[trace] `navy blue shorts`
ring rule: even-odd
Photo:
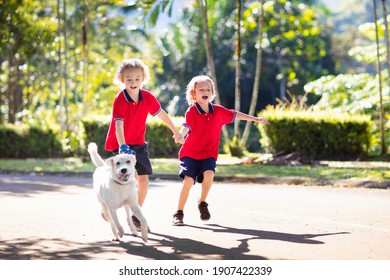
[[[152,175],[153,173],[151,163],[149,158],[148,145],[146,142],[144,145],[129,145],[130,148],[136,152],[136,159],[137,161],[135,167],[137,171],[138,175]],[[113,150],[114,155],[118,154],[118,149],[114,151]]]
[[[179,174],[180,178],[184,179],[185,175],[194,179],[194,184],[197,180],[197,182],[202,183],[203,179],[203,173],[208,170],[210,170],[214,172],[215,173],[216,166],[216,162],[214,158],[209,158],[202,160],[197,160],[187,157],[183,157],[180,161],[180,170]]]

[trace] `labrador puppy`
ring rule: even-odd
[[[147,222],[138,203],[136,172],[135,168],[136,160],[135,155],[129,154],[119,154],[104,161],[98,153],[98,149],[96,143],[89,143],[88,150],[92,161],[97,167],[93,174],[93,186],[102,208],[102,217],[110,223],[111,229],[114,236],[113,241],[119,241],[124,234],[124,230],[119,222],[117,214],[117,209],[124,207],[127,217],[127,221],[133,236],[138,236],[137,231],[132,221],[130,213],[130,208],[133,213],[141,222],[141,232],[142,238],[146,243],[148,239],[148,227]]]

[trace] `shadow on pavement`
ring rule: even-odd
[[[116,244],[112,242],[78,243],[61,239],[28,238],[22,238],[24,239],[6,240],[0,240],[0,259],[7,260],[81,260],[96,259],[96,254],[100,254],[111,251]]]
[[[236,259],[241,259],[264,260],[264,257],[252,255],[243,255],[248,252],[248,248],[244,246],[228,249],[189,239],[183,239],[161,234],[153,234],[163,238],[162,240],[150,238],[150,241],[158,244],[146,244],[141,241],[137,242],[115,242],[107,241],[88,243],[79,243],[61,239],[53,239],[35,238],[8,240],[4,240],[0,241],[0,259],[5,260],[92,260],[101,259],[105,260],[114,259],[134,259],[167,260],[213,259],[217,260]]]
[[[241,229],[229,227],[222,226],[217,224],[207,224],[211,227],[201,227],[190,225],[186,225],[197,229],[208,230],[219,233],[223,233],[223,232],[235,234],[248,235],[253,236],[248,239],[240,239],[245,242],[249,240],[262,239],[276,240],[296,243],[309,244],[324,244],[324,242],[316,240],[313,240],[313,238],[324,236],[332,235],[345,234],[350,234],[350,232],[337,232],[333,233],[313,234],[296,234],[276,232],[259,230],[251,229]]]
[[[157,247],[170,247],[173,252],[172,258],[163,258],[166,259],[181,259],[185,260],[192,259],[202,259],[206,260],[210,259],[217,260],[266,260],[266,258],[258,255],[244,254],[249,252],[247,244],[243,241],[237,248],[225,248],[187,238],[179,238],[163,234],[153,233],[155,235],[164,238],[157,241],[161,244]]]
[[[87,183],[85,179],[74,178],[58,177],[52,177],[30,176],[28,177],[24,176],[8,177],[0,177],[0,193],[7,194],[17,195],[26,197],[46,192],[61,192],[63,193],[68,190],[70,186],[85,188],[92,190],[92,180]]]
[[[206,259],[223,260],[267,260],[265,257],[251,254],[249,243],[252,240],[258,240],[265,239],[306,244],[325,244],[322,241],[314,240],[314,238],[328,235],[349,234],[349,232],[341,232],[317,234],[295,234],[249,229],[241,229],[223,226],[215,224],[210,224],[206,227],[202,227],[187,225],[189,227],[221,233],[228,233],[242,235],[248,235],[248,238],[238,239],[239,243],[237,247],[229,248],[225,248],[191,239],[174,237],[169,235],[154,233],[150,234],[150,243],[146,244],[141,241],[121,242],[117,243],[108,241],[85,243],[81,243],[60,239],[28,238],[0,241],[0,259],[7,260],[80,260],[107,259],[132,259],[177,260]]]

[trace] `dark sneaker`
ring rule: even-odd
[[[183,218],[184,218],[184,214],[182,210],[178,210],[178,212],[177,210],[173,216],[173,218],[172,225],[175,226],[179,226],[184,225]]]
[[[208,208],[208,204],[206,202],[202,202],[198,204],[198,208],[200,212],[200,216],[201,220],[207,221],[208,220],[209,220],[211,215],[210,214]]]

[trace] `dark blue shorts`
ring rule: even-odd
[[[136,152],[136,159],[137,161],[135,167],[137,171],[138,175],[152,175],[153,173],[152,167],[151,164],[149,157],[148,148],[148,144],[146,143],[143,145],[129,145],[130,148]],[[118,154],[118,149],[114,151],[113,150],[114,155]]]
[[[180,170],[179,174],[180,178],[184,179],[185,175],[194,179],[194,184],[197,180],[197,182],[202,183],[203,179],[203,173],[208,170],[210,170],[214,172],[215,173],[216,166],[216,162],[214,158],[209,158],[202,160],[197,160],[187,157],[183,157],[180,161]]]

